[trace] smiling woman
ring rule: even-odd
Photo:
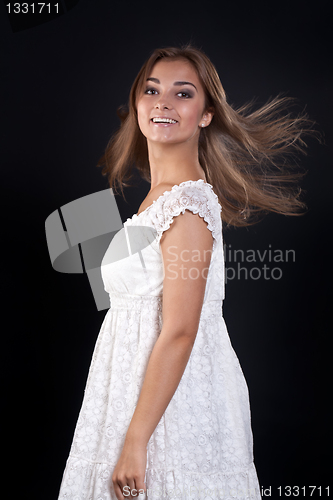
[[[174,60],[162,59],[155,64],[151,74],[146,80],[146,84],[136,103],[138,122],[142,134],[146,137],[150,167],[152,189],[163,182],[177,178],[184,180],[192,176],[194,166],[198,177],[206,178],[198,158],[198,141],[201,127],[209,126],[213,116],[213,108],[205,109],[205,93],[197,73],[191,64],[183,60]],[[157,161],[168,165],[167,180],[160,167],[156,170],[155,165]],[[182,167],[180,174],[179,170],[180,163]],[[152,178],[156,171],[156,177]],[[149,82],[154,82],[154,86]]]
[[[302,133],[310,130],[307,117],[281,117],[277,112],[287,99],[275,99],[256,112],[246,115],[246,107],[236,112],[226,101],[226,96],[214,66],[202,51],[189,47],[157,49],[141,69],[131,89],[128,113],[123,113],[121,128],[111,140],[101,161],[109,175],[110,187],[124,186],[133,162],[152,187],[137,213],[123,224],[128,242],[129,256],[120,260],[106,259],[101,271],[105,289],[110,295],[111,306],[105,317],[96,345],[89,373],[84,398],[60,490],[59,499],[121,500],[132,498],[194,500],[261,499],[260,490],[254,459],[248,387],[237,357],[232,347],[222,313],[225,277],[222,224],[248,225],[250,216],[258,211],[269,210],[284,214],[295,214],[302,204],[289,185],[294,177],[277,167],[279,154],[298,148]],[[134,253],[129,237],[131,229],[153,228],[156,238],[139,253]]]
[[[214,117],[208,127],[204,120],[199,124],[200,128],[198,151],[199,162],[206,180],[213,185],[223,208],[222,219],[227,225],[238,226],[246,226],[258,222],[260,216],[272,211],[284,215],[299,215],[306,207],[305,203],[300,199],[301,191],[298,184],[304,174],[294,169],[296,163],[291,160],[294,153],[305,153],[306,145],[304,139],[307,135],[320,138],[320,134],[315,129],[315,124],[304,112],[292,117],[289,107],[296,103],[292,97],[274,97],[260,108],[254,111],[252,102],[235,109],[227,102],[226,95],[215,67],[207,56],[201,51],[189,45],[182,48],[170,48],[156,49],[142,67],[132,86],[128,106],[119,108],[118,114],[122,122],[120,129],[110,140],[97,166],[104,166],[102,173],[108,176],[110,186],[117,192],[119,187],[123,196],[123,190],[131,176],[130,165],[135,165],[145,180],[152,183],[147,140],[138,126],[138,101],[145,93],[153,99],[166,92],[166,81],[159,79],[156,70],[161,62],[165,63],[165,69],[170,68],[170,63],[177,61],[184,72],[189,71],[192,78],[179,78],[175,74],[173,81],[168,80],[170,85],[175,85],[174,98],[178,100],[190,100],[198,95],[197,81],[204,90],[204,99],[206,111],[214,109]],[[170,110],[162,116],[177,118]],[[164,71],[164,76],[170,78],[168,74]]]

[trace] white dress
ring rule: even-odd
[[[222,233],[221,207],[211,185],[201,180],[184,182],[165,192],[144,211],[125,222],[124,231],[133,226],[147,226],[156,229],[157,238],[140,252],[132,253],[129,248],[129,257],[102,266],[101,271],[105,289],[110,295],[111,306],[103,321],[93,354],[82,405],[69,455],[63,475],[58,500],[116,500],[111,477],[121,453],[126,433],[137,403],[151,353],[162,327],[163,265],[160,241],[163,232],[169,228],[175,217],[187,209],[204,218],[214,238],[213,248],[198,331],[192,351],[179,385],[148,443],[146,476],[147,500],[202,500],[261,499],[259,483],[253,460],[253,445],[248,388],[237,357],[232,347],[222,313],[224,294],[224,263]]]

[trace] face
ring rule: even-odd
[[[191,64],[185,60],[168,60],[162,59],[155,64],[145,84],[142,95],[140,95],[137,104],[138,121],[140,129],[147,140],[153,142],[174,144],[198,139],[202,123],[207,127],[213,116],[211,112],[205,112],[205,94],[197,73]],[[158,121],[169,118],[169,123]]]

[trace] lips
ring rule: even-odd
[[[154,117],[150,120],[155,124],[174,124],[179,122],[173,118],[165,116],[157,116],[155,117]]]

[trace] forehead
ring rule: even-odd
[[[163,83],[162,79],[166,82],[178,80],[187,81],[191,81],[192,83],[200,85],[199,78],[195,69],[189,61],[185,59],[172,60],[173,59],[166,59],[168,58],[157,61],[150,72],[149,77],[154,77],[159,79]]]

